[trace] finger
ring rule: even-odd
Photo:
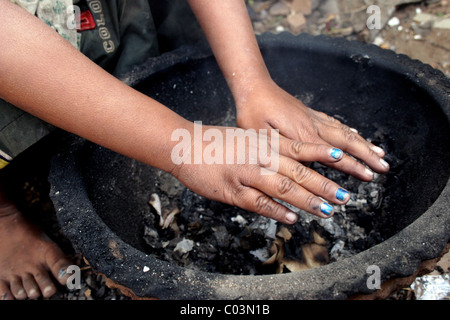
[[[281,158],[280,160],[279,173],[289,178],[299,185],[315,195],[334,203],[342,205],[346,203],[350,199],[350,195],[348,191],[338,185],[338,184],[323,176],[317,172],[302,164],[288,158]]]
[[[378,156],[382,158],[386,155],[385,151],[381,148],[371,143],[366,140],[360,135],[358,130],[354,128],[348,127],[349,128],[349,130],[355,133],[362,141],[366,143],[371,150],[375,152]],[[347,127],[348,126],[343,125],[345,127]],[[346,129],[344,128],[344,130],[348,130]]]
[[[336,162],[342,159],[344,155],[343,151],[337,148],[334,148],[326,144],[305,143],[295,140],[290,139],[280,136],[279,141],[279,153],[283,155],[301,162],[307,163],[312,162]]]
[[[343,124],[338,120],[337,119],[326,114],[322,112],[316,112],[320,118],[324,121],[324,124],[340,129],[346,128],[343,130],[350,130],[360,137],[363,141],[367,142],[369,146],[378,156],[383,157],[386,155],[385,151],[381,148],[370,143],[363,139],[359,134],[358,130],[354,128],[348,127],[349,126]]]
[[[328,204],[312,193],[296,183],[288,177],[274,172],[272,175],[259,175],[259,178],[254,179],[252,187],[259,190],[269,196],[286,202],[298,208],[320,217],[325,218],[332,216],[334,212],[333,207]]]
[[[320,137],[332,145],[337,147],[366,163],[370,168],[379,173],[384,173],[389,170],[389,166],[385,160],[380,157],[380,154],[374,151],[374,146],[365,140],[355,132],[345,125],[340,128],[331,127],[327,126],[322,129]],[[360,174],[364,174],[362,171]]]
[[[296,222],[298,218],[297,215],[286,207],[275,201],[271,198],[262,192],[253,188],[246,186],[242,186],[242,191],[238,194],[237,205],[242,209],[257,213],[263,216],[273,219],[282,223],[288,224],[292,224]]]
[[[318,111],[314,110],[316,115],[320,118],[325,125],[329,125],[338,128],[343,125],[342,122],[335,118],[323,112]]]
[[[362,181],[371,182],[374,178],[374,172],[353,158],[345,154],[341,161],[334,163],[321,163],[324,165],[337,170],[348,174]]]

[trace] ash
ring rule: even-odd
[[[267,274],[299,271],[338,261],[356,254],[384,241],[379,233],[383,218],[382,205],[385,177],[377,174],[372,182],[362,182],[346,174],[314,162],[310,167],[351,192],[351,198],[345,206],[334,206],[335,214],[329,219],[319,218],[283,202],[287,206],[299,215],[299,220],[295,225],[287,226],[254,213],[209,200],[199,196],[183,186],[175,179],[167,177],[167,181],[163,181],[151,198],[148,212],[144,212],[144,239],[147,245],[146,252],[162,260],[174,263],[190,269],[227,274]]]

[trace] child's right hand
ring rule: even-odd
[[[296,214],[272,198],[282,200],[296,207],[323,218],[329,218],[333,213],[333,208],[319,197],[336,204],[345,204],[349,199],[349,193],[341,188],[338,184],[324,177],[301,163],[315,161],[335,163],[341,160],[343,155],[342,151],[318,144],[304,144],[275,135],[265,135],[234,128],[201,126],[197,124],[197,130],[201,130],[204,137],[209,136],[208,141],[202,141],[201,148],[195,149],[195,143],[200,143],[193,138],[188,143],[190,149],[184,153],[180,152],[182,143],[177,145],[172,154],[172,160],[178,163],[172,172],[174,176],[190,189],[198,194],[213,200],[219,201],[251,211],[287,224],[295,223],[297,219]],[[296,160],[281,155],[277,151],[287,149],[297,150]],[[270,149],[269,157],[257,156]],[[234,133],[235,138],[231,141],[226,138],[230,133]],[[237,157],[243,157],[243,163],[238,163]],[[189,133],[190,137],[194,137],[194,128]],[[279,137],[279,150],[275,142]],[[259,143],[249,144],[250,139]],[[181,158],[180,154],[185,161],[180,164]],[[196,155],[197,163],[193,163]],[[190,158],[190,164],[185,160]]]

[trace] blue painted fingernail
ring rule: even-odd
[[[343,201],[349,196],[349,192],[343,189],[339,188],[336,193],[336,198],[339,200]]]
[[[320,206],[320,208],[321,212],[327,215],[330,215],[331,214],[333,210],[332,206],[326,203],[322,203]]]
[[[330,154],[332,158],[336,159],[340,159],[341,158],[343,154],[342,150],[335,148],[334,147],[331,151],[331,154]]]

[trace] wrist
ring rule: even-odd
[[[265,76],[263,77],[256,77],[251,80],[245,80],[245,86],[243,82],[239,83],[237,82],[234,90],[232,89],[233,96],[236,106],[237,110],[243,110],[248,108],[252,108],[253,102],[255,98],[259,98],[264,95],[268,93],[273,91],[277,86],[270,76]]]
[[[230,86],[237,109],[246,108],[249,104],[253,97],[257,97],[257,96],[270,91],[276,86],[269,74],[265,75],[257,76],[249,76],[243,75],[240,77],[236,75],[237,79]]]

